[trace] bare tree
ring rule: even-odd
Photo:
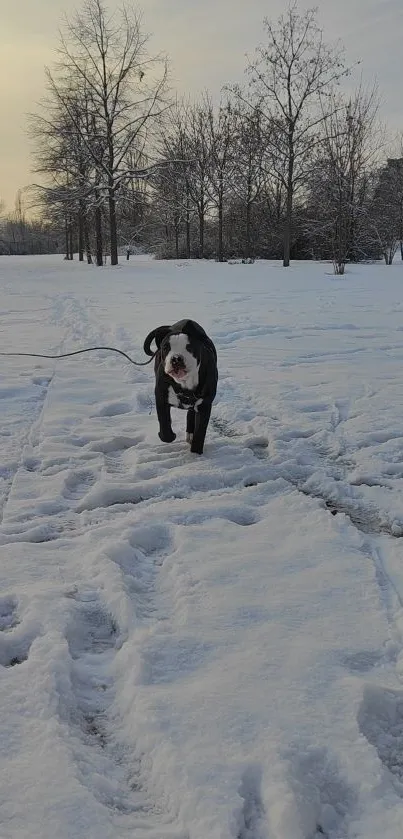
[[[150,182],[154,213],[154,231],[158,241],[159,235],[158,228],[161,227],[164,231],[162,248],[163,252],[169,254],[172,237],[172,231],[175,242],[175,256],[179,258],[180,252],[183,248],[181,241],[185,235],[185,252],[188,259],[191,255],[191,221],[195,214],[195,209],[190,194],[190,181],[195,162],[190,156],[190,139],[187,127],[187,120],[189,116],[189,107],[186,103],[177,101],[174,107],[170,110],[169,119],[164,123],[159,142],[159,165]]]
[[[233,153],[232,192],[242,211],[242,230],[241,237],[243,258],[250,259],[256,254],[253,242],[253,211],[257,203],[263,199],[265,188],[268,182],[266,167],[268,142],[263,129],[260,111],[247,109],[241,105],[234,127],[233,138]]]
[[[144,221],[148,200],[148,181],[139,173],[143,173],[147,166],[147,159],[144,149],[137,150],[131,149],[128,154],[127,165],[128,171],[132,173],[126,182],[122,185],[119,203],[119,236],[126,249],[126,259],[129,259],[130,255],[138,245],[144,229]]]
[[[89,136],[89,104],[88,93],[85,88],[80,91],[71,87],[69,94],[69,112],[65,109],[55,88],[52,78],[48,76],[47,94],[41,104],[41,113],[31,114],[29,118],[28,131],[34,146],[34,155],[35,172],[45,178],[45,184],[34,184],[31,191],[37,204],[48,209],[53,207],[63,219],[66,242],[66,259],[73,259],[73,245],[72,228],[77,226],[79,259],[83,259],[84,245],[86,249],[88,262],[92,261],[90,249],[88,223],[90,199],[94,200],[93,184],[94,178],[94,166],[83,138],[84,129]]]
[[[387,265],[391,265],[402,238],[403,232],[403,158],[390,158],[385,166],[379,170],[376,179],[373,202],[369,214],[372,225],[373,234]]]
[[[151,121],[158,120],[167,107],[167,62],[160,56],[150,57],[146,49],[148,38],[142,31],[140,17],[123,6],[119,12],[109,16],[102,0],[85,0],[82,9],[70,20],[66,18],[58,50],[59,59],[54,74],[47,74],[55,95],[79,134],[96,171],[98,197],[106,196],[108,206],[111,262],[114,266],[118,261],[117,215],[116,206],[120,190],[136,173],[128,169],[129,151],[143,145],[144,135]],[[75,90],[85,87],[89,94],[92,120],[83,122],[73,106],[72,85]]]
[[[395,205],[397,211],[398,221],[398,234],[401,258],[403,261],[403,134],[399,135],[397,143],[397,153],[396,150],[396,144],[395,142],[394,156],[388,159],[393,162],[392,164],[395,175],[395,182],[393,192],[393,202]]]
[[[378,161],[381,144],[381,133],[377,123],[378,97],[376,88],[366,92],[361,85],[347,101],[339,95],[333,97],[330,112],[325,118],[323,124],[324,137],[318,151],[310,180],[308,201],[309,217],[306,229],[319,245],[323,257],[331,256],[336,274],[343,274],[347,262],[355,261],[364,256],[367,236],[366,229],[367,224],[365,211],[370,193],[370,173]]]
[[[193,157],[194,147],[191,128],[192,116],[189,105],[183,102],[177,102],[171,116],[169,140],[167,145],[171,159],[176,161],[176,165],[179,169],[179,182],[181,189],[180,202],[180,209],[183,214],[183,218],[185,230],[185,243],[186,257],[190,260],[192,249],[192,225],[195,215],[199,215],[197,198],[198,192],[196,185],[192,188],[192,176],[198,169],[195,158]]]
[[[263,20],[268,42],[258,47],[255,58],[247,67],[253,99],[253,108],[259,108],[262,114],[273,127],[270,135],[273,155],[273,163],[284,186],[286,201],[283,240],[284,253],[283,264],[286,268],[290,262],[294,199],[298,190],[304,186],[311,167],[312,152],[318,142],[318,130],[332,107],[331,101],[327,102],[327,97],[332,88],[347,72],[344,63],[343,52],[340,46],[330,47],[324,42],[323,33],[316,21],[317,10],[311,9],[300,15],[297,9],[297,5],[294,1],[274,26],[268,19]]]
[[[0,208],[0,255],[55,253],[58,248],[58,240],[60,232],[57,226],[39,219],[28,219],[27,212],[28,206],[25,202],[27,189],[17,191],[14,211],[4,216],[1,215],[6,206],[2,202]]]
[[[198,254],[199,258],[204,258],[205,252],[205,229],[206,217],[211,207],[211,199],[209,193],[209,174],[211,158],[210,135],[208,128],[208,114],[204,102],[187,107],[184,119],[187,154],[189,163],[187,169],[187,184],[190,202],[195,208],[197,214],[199,230],[199,239]]]
[[[224,204],[225,196],[228,195],[235,163],[234,150],[234,137],[236,120],[237,116],[229,100],[221,101],[216,111],[209,95],[205,94],[204,103],[209,141],[210,158],[208,170],[208,192],[217,214],[217,258],[220,263],[224,260],[223,227],[224,223]]]

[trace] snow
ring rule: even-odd
[[[101,351],[57,361],[32,358],[3,358],[1,367],[0,564],[0,837],[8,839],[280,839],[401,839],[403,819],[403,540],[403,385],[402,266],[352,266],[344,277],[334,277],[328,264],[297,263],[285,272],[277,263],[233,264],[162,262],[139,256],[115,268],[98,269],[52,257],[3,257],[0,262],[0,351],[59,353],[97,345],[113,345],[143,362],[142,342],[152,328],[190,316],[201,323],[218,347],[219,385],[203,456],[192,455],[185,441],[185,412],[173,411],[176,442],[163,445],[157,436],[152,367],[134,367],[118,355]]]

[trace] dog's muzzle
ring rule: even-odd
[[[169,359],[168,368],[166,371],[168,375],[172,375],[178,378],[184,377],[187,373],[187,368],[184,360],[182,356],[173,356]]]

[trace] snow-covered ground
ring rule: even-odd
[[[133,367],[120,356],[101,351],[54,362],[29,358],[1,358],[0,699],[0,839],[348,839],[401,839],[403,832],[403,538],[403,266],[352,266],[344,278],[333,277],[329,266],[302,262],[285,271],[278,264],[224,265],[134,259],[114,269],[66,263],[60,257],[4,258],[0,260],[0,350],[58,353],[101,344],[114,345],[141,361],[144,336],[155,326],[189,316],[199,321],[215,341],[219,358],[219,387],[203,456],[191,455],[185,442],[185,413],[174,411],[175,443],[162,445],[157,436],[152,367]]]

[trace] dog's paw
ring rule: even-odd
[[[167,443],[173,442],[176,438],[176,434],[172,431],[163,433],[160,431],[158,435],[161,441]]]
[[[190,450],[191,452],[199,455],[203,454],[203,445],[196,445],[192,442]]]

